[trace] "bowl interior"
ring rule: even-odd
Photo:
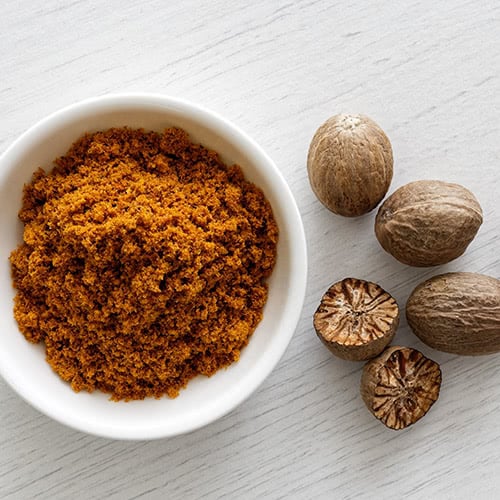
[[[2,239],[0,245],[0,373],[17,392],[35,407],[55,419],[80,430],[107,437],[127,439],[149,439],[174,435],[200,427],[225,414],[241,402],[263,381],[283,354],[296,326],[304,298],[306,277],[306,254],[303,228],[297,208],[287,185],[272,162],[255,143],[239,130],[218,116],[185,102],[160,96],[108,96],[75,105],[56,113],[34,126],[12,145],[0,159],[0,224],[2,228]],[[271,204],[280,232],[277,263],[269,282],[269,295],[263,318],[238,362],[208,378],[198,377],[190,382],[176,399],[150,399],[125,403],[112,402],[102,393],[75,393],[55,374],[44,360],[44,346],[29,344],[19,331],[12,313],[14,292],[11,282],[9,254],[22,240],[22,226],[17,217],[21,202],[23,184],[30,181],[32,173],[40,166],[49,167],[55,158],[65,153],[73,142],[85,132],[126,125],[160,131],[169,126],[181,127],[190,134],[191,139],[219,152],[224,162],[240,164],[247,178],[261,187]]]

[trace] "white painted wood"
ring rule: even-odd
[[[82,98],[117,91],[153,91],[179,96],[204,104],[240,125],[275,159],[295,195],[305,223],[310,254],[309,284],[302,319],[284,358],[263,386],[232,414],[201,430],[172,439],[149,442],[116,442],[85,435],[57,424],[29,407],[0,380],[0,497],[4,499],[132,498],[395,498],[490,499],[500,496],[500,356],[465,358],[435,352],[421,344],[410,332],[403,318],[396,342],[418,347],[441,364],[444,376],[441,397],[423,421],[403,432],[388,431],[366,411],[358,394],[361,364],[335,360],[317,340],[310,320],[322,294],[330,283],[348,275],[375,280],[396,296],[401,306],[417,282],[444,270],[468,270],[500,276],[500,172],[500,4],[494,0],[388,2],[366,1],[285,1],[137,2],[121,0],[48,1],[2,0],[0,20],[0,148],[1,152],[26,128],[50,112]],[[321,206],[309,188],[305,166],[308,143],[322,121],[341,110],[368,113],[388,132],[395,152],[395,176],[390,191],[413,179],[438,178],[462,183],[476,194],[484,208],[485,222],[466,254],[449,265],[433,269],[414,269],[401,265],[381,250],[373,235],[373,214],[353,220],[334,216]]]

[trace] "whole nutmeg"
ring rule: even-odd
[[[409,426],[423,417],[439,397],[442,378],[441,370],[438,364],[426,357],[418,350],[406,347],[393,346],[386,349],[381,355],[367,363],[363,369],[360,391],[362,398],[370,412],[390,429],[399,430]]]
[[[434,180],[422,180],[409,183],[401,187],[385,200],[378,211],[375,222],[375,234],[382,247],[395,258],[404,264],[421,267],[433,266],[447,263],[463,254],[475,236],[482,222],[482,210],[477,200],[472,193],[461,185]]]
[[[440,351],[464,355],[479,355],[500,352],[500,280],[479,273],[455,272],[435,276],[423,282],[414,289],[407,302],[406,313],[408,324],[415,334],[426,344]]]
[[[335,355],[343,359],[355,361],[363,361],[374,357],[381,353],[394,337],[399,323],[399,309],[395,299],[378,285],[374,283],[354,278],[346,278],[329,287],[323,296],[319,306],[314,315],[313,322],[317,335],[326,347]]]
[[[307,161],[308,176],[313,191],[321,202],[330,210],[339,215],[352,217],[364,214],[376,207],[385,195],[391,182],[393,173],[393,156],[390,141],[381,128],[372,120],[364,115],[354,114],[339,114],[328,119],[316,132],[310,145]]]

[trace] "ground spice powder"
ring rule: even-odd
[[[45,342],[47,363],[76,391],[105,391],[115,400],[130,400],[164,396],[175,397],[191,378],[199,374],[208,376],[236,361],[260,320],[267,297],[266,279],[271,273],[275,262],[278,231],[270,206],[260,189],[246,181],[239,166],[225,166],[216,153],[192,142],[183,130],[172,128],[160,133],[124,128],[116,128],[82,136],[64,156],[58,159],[49,174],[40,168],[24,189],[23,204],[19,216],[24,225],[24,242],[10,256],[16,294],[14,312],[21,331],[29,342]]]

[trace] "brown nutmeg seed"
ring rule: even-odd
[[[422,180],[409,183],[401,187],[385,200],[379,209],[376,217],[375,226],[376,237],[384,249],[399,261],[408,265],[422,267],[439,265],[447,263],[463,254],[475,236],[482,222],[482,210],[477,200],[472,193],[461,185],[432,180]]]
[[[323,296],[320,304],[314,315],[313,322],[317,335],[333,354],[343,359],[355,361],[364,361],[378,355],[391,342],[399,323],[399,308],[394,298],[377,284],[354,278],[347,278],[332,285]]]
[[[364,115],[352,114],[339,114],[328,119],[316,132],[310,145],[307,161],[308,176],[313,191],[321,202],[331,211],[342,216],[358,216],[366,213],[375,208],[385,195],[391,182],[393,173],[393,156],[390,141],[381,128],[372,120]]]
[[[440,390],[442,376],[439,364],[427,358],[417,350],[405,347],[393,346],[385,350],[381,355],[367,363],[364,368],[361,380],[361,395],[363,400],[371,413],[388,427],[395,430],[399,430],[409,426],[423,417],[438,398]]]
[[[418,285],[410,295],[406,305],[406,315],[410,328],[426,344],[440,351],[463,355],[482,355],[500,352],[500,280],[483,274],[464,272],[453,272],[435,276]]]

